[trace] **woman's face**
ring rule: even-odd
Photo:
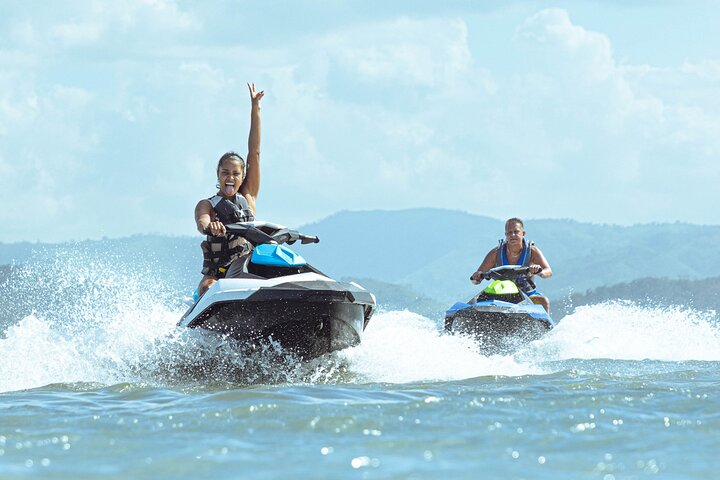
[[[238,191],[241,185],[243,178],[243,166],[240,162],[229,159],[225,159],[222,163],[218,172],[218,181],[222,195],[226,197],[233,197]]]

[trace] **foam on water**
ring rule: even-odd
[[[528,346],[528,350],[522,353],[524,358],[552,360],[579,359],[595,359],[685,361],[693,360],[712,361],[720,360],[720,323],[715,311],[698,311],[682,307],[655,307],[641,306],[628,302],[607,302],[601,304],[579,307],[575,313],[564,318],[557,327],[542,338]]]
[[[439,319],[429,319],[408,311],[380,312],[373,317],[361,345],[304,363],[273,343],[250,350],[228,339],[175,327],[184,310],[181,293],[150,279],[148,275],[113,264],[96,263],[90,266],[70,255],[50,263],[36,263],[14,270],[0,302],[0,316],[5,318],[0,347],[0,391],[12,391],[54,384],[84,382],[110,385],[119,383],[182,384],[193,381],[197,385],[227,382],[233,384],[281,383],[388,382],[447,381],[484,376],[514,376],[553,373],[547,361],[577,359],[662,360],[669,361],[720,360],[720,330],[716,313],[677,308],[644,307],[627,303],[608,303],[579,308],[575,313],[563,319],[553,331],[510,356],[483,356],[472,339],[442,333]],[[35,308],[35,312],[8,319],[20,306]]]
[[[88,261],[76,252],[66,251],[49,258],[40,252],[38,260],[13,269],[10,276],[3,285],[3,294],[0,300],[0,318],[4,327],[0,344],[0,354],[6,360],[0,364],[0,390],[5,391],[36,387],[54,383],[85,381],[108,383],[124,380],[129,363],[137,358],[137,352],[145,350],[174,327],[177,316],[171,309],[178,308],[177,296],[169,289],[152,281],[147,273],[109,259]]]
[[[407,311],[384,312],[375,316],[366,331],[362,345],[303,363],[274,344],[250,355],[230,340],[179,329],[175,325],[182,312],[152,303],[144,306],[130,303],[112,316],[89,321],[84,317],[82,326],[69,322],[52,322],[35,315],[29,315],[9,327],[0,343],[0,353],[7,361],[0,363],[0,391],[27,389],[51,384],[82,382],[109,384],[128,382],[175,384],[189,381],[242,383],[311,382],[391,382],[442,381],[494,375],[513,376],[551,373],[546,362],[554,360],[582,359],[663,360],[669,361],[718,360],[720,356],[720,334],[712,314],[676,309],[653,309],[624,304],[603,304],[583,308],[563,320],[554,331],[510,356],[484,356],[470,338],[447,335],[440,332],[435,321]]]
[[[399,383],[415,381],[453,380],[492,375],[515,376],[542,372],[531,364],[520,364],[511,357],[495,355],[487,357],[481,354],[476,343],[468,337],[448,335],[440,332],[436,322],[409,311],[392,311],[378,314],[374,317],[366,330],[363,342],[360,346],[338,353],[349,361],[349,369],[369,381]]]

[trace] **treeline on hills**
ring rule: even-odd
[[[389,309],[408,309],[436,319],[455,301],[466,301],[481,288],[470,284],[469,276],[503,233],[503,220],[449,210],[431,209],[413,209],[396,211],[342,211],[299,229],[322,238],[319,244],[291,246],[312,264],[334,278],[353,278],[376,294],[380,306]],[[697,251],[711,251],[720,239],[720,226],[681,224],[651,224],[626,227],[585,223],[568,220],[527,220],[528,238],[535,240],[553,267],[554,277],[538,281],[538,289],[551,298],[553,315],[560,318],[577,306],[616,299],[688,306],[701,309],[718,309],[718,281],[714,277],[720,269],[720,257],[702,257],[692,254]],[[49,285],[49,277],[66,277],[59,285],[75,284],[81,279],[109,277],[116,285],[128,282],[162,285],[184,295],[190,294],[199,280],[202,261],[199,244],[203,237],[173,237],[158,235],[135,235],[122,238],[48,244],[24,242],[0,245],[0,265],[12,263],[26,272],[10,274],[10,267],[0,267],[0,282],[12,276],[13,289],[2,289],[3,298],[28,289],[39,292],[46,291],[39,283]],[[23,295],[26,307],[41,302],[34,292]],[[18,303],[10,298],[4,305]]]
[[[303,231],[321,237],[321,244],[297,247],[298,251],[322,270],[339,277],[371,278],[394,284],[410,285],[414,290],[447,303],[463,297],[470,297],[476,289],[469,281],[470,276],[488,252],[503,236],[505,221],[458,211],[426,208],[397,211],[371,211],[339,212],[313,224],[303,227]],[[552,298],[568,296],[572,292],[584,292],[597,287],[649,277],[662,278],[699,279],[714,276],[720,269],[720,257],[703,257],[692,254],[697,251],[711,251],[720,239],[720,226],[672,223],[625,226],[586,223],[569,220],[526,220],[527,238],[535,242],[545,255],[554,271],[554,278],[538,281],[538,288]]]
[[[720,276],[697,280],[685,280],[661,278],[646,278],[595,288],[583,293],[576,293],[560,298],[551,297],[553,316],[558,320],[574,311],[577,307],[618,300],[633,302],[640,305],[657,306],[679,306],[702,310],[711,310],[720,311]],[[441,320],[452,302],[442,301],[419,292],[410,285],[396,284],[369,278],[344,277],[343,281],[355,281],[376,295],[379,310],[401,310],[406,309],[437,321]],[[5,295],[13,296],[9,282],[13,282],[13,267],[9,265],[0,265],[0,288],[3,292],[3,297],[0,303],[3,307],[0,317],[4,318],[3,323],[16,321],[44,303],[42,285],[37,285],[37,291],[27,292],[31,298],[24,298],[20,301],[13,301]],[[45,278],[42,282],[51,285],[58,283],[50,278]],[[467,301],[470,297],[457,296],[456,301]]]
[[[318,222],[301,227],[301,231],[321,237],[320,244],[291,246],[313,265],[335,278],[366,278],[397,285],[408,285],[425,296],[446,303],[471,296],[478,289],[469,282],[470,275],[503,234],[503,220],[456,211],[426,208],[394,211],[372,211],[338,212]],[[628,226],[602,225],[565,220],[538,220],[526,221],[527,236],[541,248],[554,271],[554,278],[538,281],[538,288],[552,298],[557,299],[603,286],[653,277],[658,278],[699,279],[714,276],[720,269],[720,257],[693,255],[697,251],[710,251],[720,240],[720,226],[681,224],[652,224]],[[202,259],[199,244],[203,237],[172,237],[157,235],[135,235],[117,239],[91,240],[58,244],[0,243],[0,264],[29,263],[40,266],[61,261],[78,264],[100,261],[111,271],[118,266],[146,270],[149,276],[191,291],[199,282]]]
[[[390,283],[368,278],[343,278],[344,281],[354,281],[375,295],[379,309],[388,311],[395,310],[406,310],[411,311],[432,319],[443,318],[445,310],[450,306],[438,300],[427,296],[415,290],[410,285],[401,285]]]
[[[558,320],[571,313],[578,307],[612,301],[629,301],[639,305],[656,306],[675,306],[692,308],[698,310],[711,310],[720,311],[720,276],[698,280],[683,280],[660,278],[647,278],[596,288],[587,292],[574,294],[561,298],[551,298],[553,317]],[[365,278],[347,279],[355,281],[375,294],[380,309],[391,310],[408,310],[436,320],[444,318],[444,313],[452,304],[424,295],[408,285],[399,285]],[[455,301],[466,301],[470,299],[458,297]]]
[[[569,299],[561,300],[558,305],[565,313],[570,313],[574,307],[595,304],[611,300],[627,300],[640,304],[674,306],[688,307],[699,310],[711,310],[720,311],[720,276],[697,280],[688,280],[657,278],[644,278],[622,283],[594,288],[584,293],[572,294]]]

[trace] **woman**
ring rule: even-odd
[[[471,277],[471,281],[478,283],[483,279],[482,274],[497,266],[506,265],[521,265],[528,266],[531,275],[537,275],[543,278],[551,278],[552,270],[541,251],[533,243],[526,240],[523,221],[518,218],[511,218],[505,222],[505,241],[501,241],[499,245],[488,253],[482,263]],[[517,285],[527,294],[534,303],[542,305],[549,314],[549,299],[536,290],[533,281],[529,278]]]
[[[212,197],[199,201],[195,209],[195,219],[198,231],[209,234],[202,244],[203,256],[203,277],[198,287],[198,297],[202,296],[212,284],[226,275],[232,263],[250,250],[243,239],[231,235],[226,237],[225,224],[241,221],[250,221],[255,219],[257,197],[260,184],[260,101],[264,95],[264,91],[257,91],[254,83],[248,83],[251,101],[251,122],[248,143],[247,163],[235,152],[225,153],[219,160],[216,171],[218,192]]]

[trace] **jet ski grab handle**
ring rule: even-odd
[[[293,244],[299,240],[302,244],[315,243],[319,243],[319,238],[316,236],[311,236],[302,234],[294,230],[284,229],[279,231],[272,235],[274,241],[279,244],[287,243],[288,244]]]
[[[302,244],[315,243],[319,243],[319,238],[315,236],[304,235],[294,230],[285,228],[275,229],[269,234],[252,225],[241,223],[225,224],[227,234],[235,235],[245,239],[250,243],[255,246],[262,244],[293,244],[299,240]],[[204,231],[205,234],[212,235],[207,227]]]
[[[488,280],[515,280],[521,276],[526,276],[530,274],[530,269],[528,266],[506,265],[493,268],[483,273],[483,279]]]

